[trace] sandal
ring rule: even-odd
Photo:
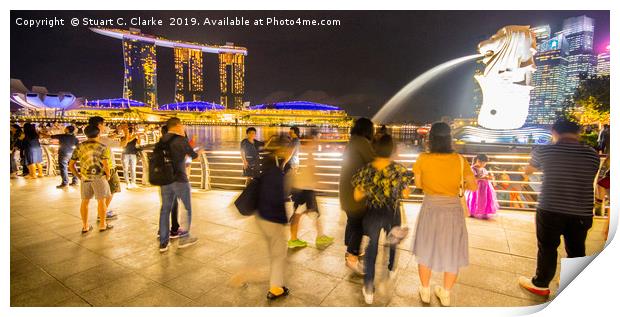
[[[93,230],[93,226],[91,225],[90,224],[87,230],[83,230],[83,228],[81,232],[83,234],[85,234]]]
[[[102,232],[113,228],[113,226],[114,225],[108,224],[107,223],[105,228],[99,228],[99,232]]]
[[[283,286],[283,293],[279,294],[281,295],[276,295],[274,294],[270,291],[268,291],[267,295],[267,299],[270,300],[274,300],[289,295],[289,290],[288,288]]]

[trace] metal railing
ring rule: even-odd
[[[530,156],[525,154],[497,154],[488,156],[490,160],[487,166],[490,171],[495,177],[491,182],[494,186],[501,209],[535,210],[541,184],[541,173],[537,172],[528,178],[524,178],[523,168],[528,165]],[[192,161],[188,166],[188,175],[190,183],[193,188],[205,190],[218,189],[239,190],[245,187],[246,177],[242,176],[243,165],[239,151],[206,151],[197,159]],[[300,155],[300,169],[306,168],[304,162],[308,159],[308,155],[312,155],[315,162],[315,173],[318,181],[316,191],[325,195],[337,195],[342,157],[342,153],[328,152],[302,153]],[[48,175],[59,175],[57,156],[58,145],[43,145],[44,161],[44,172]],[[141,150],[138,155],[138,161],[136,165],[136,176],[141,184],[148,185],[148,160],[151,150]],[[397,154],[394,160],[411,169],[419,154]],[[112,148],[112,154],[120,179],[125,179],[122,167],[122,148]],[[412,184],[411,193],[407,201],[421,202],[424,194]],[[468,154],[463,155],[470,160],[476,155]],[[51,162],[53,168],[49,168]]]

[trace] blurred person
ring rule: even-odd
[[[471,217],[482,219],[487,219],[496,213],[499,208],[495,191],[492,184],[493,176],[485,167],[489,160],[486,154],[479,154],[474,158],[474,162],[471,167],[478,185],[478,189],[475,191],[466,191],[466,195],[467,203]]]
[[[15,159],[15,155],[19,150],[21,141],[20,138],[22,136],[23,132],[21,128],[18,124],[12,124],[10,127],[10,178],[17,178],[18,167]]]
[[[286,157],[290,151],[280,149],[276,155],[270,154],[265,157],[262,162],[258,200],[258,211],[255,217],[257,225],[267,242],[268,250],[270,261],[270,285],[267,294],[267,299],[272,300],[289,295],[289,290],[285,285],[284,277],[285,271],[287,251],[286,226],[288,222],[286,214],[285,205],[286,194],[284,186],[284,174],[279,163],[278,157]]]
[[[604,124],[603,129],[599,132],[598,141],[598,149],[601,154],[609,154],[610,146],[610,125],[608,124]]]
[[[387,135],[388,134],[388,130],[386,126],[387,125],[382,125],[375,134],[373,138],[373,141],[378,141],[383,135]]]
[[[137,187],[136,182],[136,166],[137,162],[138,146],[140,145],[140,141],[136,135],[135,130],[133,126],[128,126],[130,127],[125,127],[125,133],[122,139],[121,145],[123,146],[123,152],[122,156],[123,164],[123,175],[126,183],[126,187],[129,189]]]
[[[362,262],[360,249],[363,233],[363,219],[366,212],[366,205],[365,201],[356,201],[354,198],[354,188],[351,182],[353,175],[369,163],[374,160],[375,154],[371,144],[373,134],[374,126],[371,120],[366,118],[358,118],[354,124],[350,132],[350,139],[344,150],[339,183],[339,199],[341,207],[345,212],[347,216],[347,225],[346,223],[344,242],[347,247],[345,255],[345,264],[356,273],[361,275],[365,274]]]
[[[170,232],[169,227],[170,215],[175,200],[180,199],[187,213],[186,220],[185,232],[181,237],[177,248],[185,248],[197,243],[198,239],[190,235],[192,213],[191,200],[191,187],[187,173],[186,166],[186,158],[189,157],[193,160],[199,157],[200,153],[196,153],[190,146],[185,134],[184,126],[178,118],[174,117],[167,120],[167,133],[162,137],[157,146],[161,146],[168,149],[173,168],[175,181],[171,184],[160,186],[160,193],[162,201],[159,220],[160,238],[160,252],[164,252],[168,250],[169,246]]]
[[[243,164],[243,176],[247,177],[246,181],[246,185],[253,178],[258,176],[259,170],[259,165],[260,155],[259,157],[260,148],[266,144],[263,142],[255,139],[256,135],[256,130],[253,126],[246,129],[246,138],[241,141],[240,147],[241,157]]]
[[[52,139],[58,140],[59,145],[58,154],[58,163],[60,172],[61,180],[61,184],[55,187],[58,188],[63,188],[69,186],[68,168],[68,164],[72,156],[75,147],[80,143],[74,134],[75,130],[75,126],[69,126],[64,129],[64,134],[55,134],[50,136],[51,140]],[[78,185],[78,179],[77,175],[73,174],[72,179],[71,185],[74,186]]]
[[[178,219],[178,197],[175,197],[172,202],[170,217],[171,224],[170,231],[170,239],[176,239],[183,235],[188,234],[185,230],[181,228]],[[139,148],[142,150],[149,149],[153,150],[156,144],[148,144]],[[165,135],[168,131],[167,125],[165,123],[160,130],[161,136]],[[158,227],[157,233],[158,241],[160,236],[160,230]]]
[[[102,219],[99,223],[99,231],[105,231],[113,228],[113,226],[107,222],[105,215],[106,209],[106,199],[110,194],[108,180],[111,176],[108,161],[110,158],[110,153],[107,147],[99,141],[99,129],[95,126],[86,126],[84,133],[88,139],[77,146],[73,152],[69,165],[69,169],[73,175],[77,175],[81,182],[81,202],[80,211],[82,223],[82,233],[85,234],[89,232],[94,228],[88,223],[88,216],[89,202],[94,196],[97,201],[97,209],[99,218]],[[76,162],[80,162],[80,171],[78,172],[76,166]]]
[[[542,189],[539,196],[536,214],[536,235],[538,243],[537,265],[535,277],[531,278],[522,276],[518,279],[519,286],[534,294],[547,297],[550,293],[549,285],[555,274],[557,265],[558,247],[560,243],[560,237],[563,236],[566,252],[569,258],[582,257],[586,255],[585,243],[588,231],[592,227],[594,200],[594,191],[593,184],[600,165],[600,159],[597,152],[587,145],[579,144],[580,125],[575,122],[565,119],[558,119],[552,126],[553,143],[548,145],[540,145],[532,150],[530,162],[525,171],[525,175],[529,175],[537,171],[542,171]]]
[[[390,135],[384,134],[374,141],[373,145],[376,155],[375,159],[355,174],[352,179],[352,184],[355,189],[353,198],[357,201],[362,201],[366,198],[367,211],[363,220],[363,226],[364,234],[368,236],[369,240],[365,255],[364,268],[365,266],[364,284],[362,291],[366,304],[372,304],[374,299],[374,290],[375,265],[379,244],[379,238],[382,229],[387,236],[394,227],[401,226],[401,218],[399,204],[400,199],[408,197],[409,193],[409,185],[412,177],[411,173],[402,165],[391,160],[394,149],[394,144]],[[395,271],[395,259],[396,245],[391,244],[389,253],[388,270],[392,276]]]
[[[89,118],[88,125],[94,126],[98,128],[100,132],[99,135],[99,142],[107,146],[108,150],[110,153],[110,157],[107,161],[109,165],[110,173],[110,178],[108,179],[110,194],[106,199],[106,207],[108,208],[106,212],[106,219],[110,220],[115,219],[117,215],[110,207],[115,193],[117,193],[121,191],[120,179],[119,179],[116,165],[112,150],[112,145],[114,141],[110,138],[111,134],[104,135],[106,130],[106,126],[104,118],[99,116],[94,116]]]
[[[308,155],[306,166],[293,176],[292,190],[293,214],[290,220],[291,226],[290,230],[291,234],[288,246],[290,248],[307,247],[307,242],[298,238],[299,223],[304,214],[312,215],[316,222],[317,236],[315,242],[315,246],[319,249],[325,249],[333,243],[334,238],[324,234],[324,230],[315,191],[318,181],[315,174],[316,170],[316,165],[313,154],[316,150],[318,146],[318,136],[316,131],[313,131],[311,141],[302,147]],[[305,209],[299,208],[305,205]]]
[[[443,122],[436,122],[431,127],[429,134],[429,152],[421,153],[413,166],[415,185],[425,193],[417,220],[413,250],[417,262],[421,285],[419,289],[419,293],[423,303],[429,304],[431,295],[430,280],[433,271],[444,272],[443,286],[435,286],[434,293],[443,306],[451,306],[451,290],[456,281],[459,269],[469,264],[468,243],[468,235],[465,219],[468,215],[467,211],[463,209],[460,198],[465,190],[477,191],[477,185],[473,172],[465,158],[453,150],[451,130],[450,126]]]
[[[25,178],[34,179],[40,177],[44,177],[43,172],[42,164],[43,160],[42,155],[42,149],[39,140],[39,134],[36,129],[35,125],[31,123],[25,123],[24,126],[24,137],[23,142],[26,163],[28,167],[28,176]]]

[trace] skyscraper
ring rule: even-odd
[[[219,62],[220,84],[221,98],[220,103],[227,108],[231,109],[241,109],[243,106],[244,82],[245,69],[244,62],[244,55],[240,54],[235,54],[221,53],[219,56]]]
[[[536,71],[532,74],[532,84],[535,88],[531,91],[530,98],[530,106],[527,123],[532,124],[551,124],[556,119],[556,115],[561,109],[566,96],[565,85],[566,87],[566,76],[568,64],[568,42],[561,32],[552,38],[542,37],[540,42],[536,41],[538,50],[535,56]]]
[[[566,75],[566,82],[565,89],[567,95],[571,96],[579,85],[581,76],[590,76],[595,74],[596,58],[593,51],[594,19],[584,16],[572,17],[564,20],[562,32],[566,38],[568,45],[568,65]]]
[[[123,98],[131,99],[143,102],[152,107],[157,106],[157,81],[156,48],[154,42],[150,42],[127,39],[123,39],[123,54],[125,67],[124,72]]]
[[[609,45],[608,45],[605,52],[598,54],[597,61],[596,72],[597,76],[609,76],[610,74],[610,50]]]
[[[194,49],[175,47],[174,50],[175,76],[175,102],[196,101],[201,101],[205,99],[204,91],[205,91],[203,64],[203,58],[202,51]]]

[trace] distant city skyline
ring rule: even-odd
[[[421,73],[445,61],[475,52],[477,43],[489,37],[504,25],[517,24],[535,26],[550,25],[552,31],[562,28],[564,19],[584,15],[595,18],[594,47],[595,57],[609,42],[609,11],[388,11],[213,11],[173,11],[176,16],[216,17],[241,16],[251,19],[268,16],[337,19],[342,20],[339,27],[216,27],[202,28],[153,26],[141,28],[144,33],[163,36],[173,39],[224,45],[227,41],[249,48],[245,63],[246,71],[244,100],[256,104],[280,101],[305,100],[340,106],[354,116],[371,116],[397,91]],[[123,97],[123,51],[120,41],[96,34],[84,27],[64,27],[31,29],[15,26],[15,18],[60,17],[125,17],[134,16],[168,18],[171,12],[70,11],[11,11],[11,78],[21,79],[26,86],[46,86],[51,91],[69,91],[80,97],[99,99]],[[398,119],[404,121],[437,121],[442,116],[474,116],[473,96],[475,63],[470,63],[434,80],[412,97]],[[176,101],[174,50],[157,48],[157,103],[164,104]],[[205,58],[204,96],[206,100],[219,102],[218,61],[210,56]]]

